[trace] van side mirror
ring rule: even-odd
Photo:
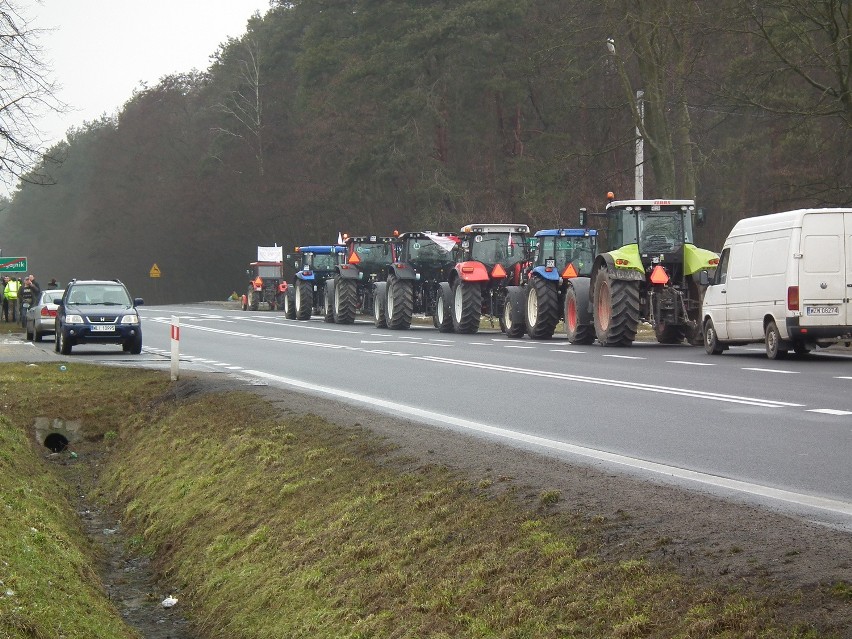
[[[579,215],[579,226],[585,228],[587,225],[588,217],[586,208],[580,208]]]
[[[703,269],[699,274],[699,285],[706,287],[710,285],[711,283],[708,271]]]

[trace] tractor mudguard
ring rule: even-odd
[[[344,264],[337,267],[340,277],[344,279],[359,279],[359,270],[354,266],[348,264]]]
[[[393,263],[391,266],[391,273],[401,280],[416,280],[416,272],[410,265],[399,263]]]
[[[707,270],[711,279],[718,264],[719,255],[706,249],[699,248],[691,244],[684,244],[684,275],[691,275],[703,270]]]
[[[299,271],[296,273],[296,277],[298,280],[309,281],[313,281],[316,279],[313,271],[306,275],[303,271]]]
[[[536,274],[544,279],[557,282],[560,280],[560,273],[554,268],[552,268],[548,271],[545,266],[538,266],[534,268],[532,272]]]
[[[525,287],[519,286],[506,286],[506,292],[507,298],[511,303],[511,320],[514,326],[523,326],[525,322],[524,310],[526,307],[526,302]]]
[[[589,325],[593,324],[593,315],[590,292],[591,288],[591,277],[580,277],[572,278],[567,280],[567,286],[573,288],[577,301],[577,309],[578,323],[581,325]]]
[[[620,249],[599,255],[595,260],[594,266],[592,271],[593,275],[597,273],[601,264],[605,264],[607,270],[613,278],[618,280],[639,281],[644,281],[647,279],[638,253],[638,249],[637,245],[630,245]],[[628,262],[628,266],[616,266],[616,259]]]
[[[475,261],[469,261],[456,264],[454,268],[462,282],[481,282],[488,283],[490,279],[487,269],[481,262]]]

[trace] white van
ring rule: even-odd
[[[703,273],[701,282],[707,284],[702,310],[705,351],[709,354],[719,354],[730,345],[764,342],[769,359],[784,358],[790,349],[802,356],[816,346],[825,347],[837,342],[852,342],[852,208],[831,209],[804,209],[744,219],[736,223],[725,242],[713,280]]]

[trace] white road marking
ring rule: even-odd
[[[775,369],[771,369],[752,367],[741,368],[744,370],[770,373],[785,374],[799,374],[799,371],[792,371]]]
[[[837,379],[841,379],[848,380],[852,380],[852,377],[848,376],[838,376],[834,378]]]
[[[451,343],[455,343],[455,340],[444,339],[438,338],[429,338],[430,341],[441,342]]]
[[[372,336],[381,337],[391,337],[394,335],[388,334],[380,334],[374,333],[370,335]]]
[[[488,343],[474,342],[470,342],[469,345],[480,346],[492,346],[493,344]]]
[[[279,376],[257,370],[244,370],[245,374],[293,387],[360,403],[370,408],[385,411],[397,416],[406,416],[423,419],[431,423],[445,424],[518,442],[539,446],[546,449],[568,453],[596,460],[701,484],[771,499],[785,503],[828,511],[852,517],[852,503],[785,490],[699,472],[546,438],[488,425],[461,418],[344,390]]]
[[[602,355],[602,357],[615,358],[621,359],[638,360],[643,360],[647,358],[639,356],[616,355]]]
[[[360,344],[404,344],[408,345],[415,344],[419,346],[446,347],[450,347],[452,344],[424,342],[416,342],[397,340],[361,340]]]
[[[712,366],[716,365],[712,363],[700,362],[687,361],[675,360],[667,361],[665,363],[678,364],[686,365],[701,366]]]
[[[534,349],[537,347],[531,346],[530,346],[506,344],[503,348],[525,349]]]
[[[758,406],[770,408],[789,407],[801,407],[805,405],[759,398],[721,394],[704,391],[672,387],[657,386],[649,384],[583,376],[570,374],[519,368],[494,364],[489,364],[443,358],[432,356],[420,356],[416,359],[451,365],[503,372],[513,374],[562,380],[574,382],[617,387],[648,392],[683,396],[707,400]]]
[[[404,336],[400,336],[399,339],[406,340],[422,340],[425,338],[420,337]]]
[[[586,351],[582,351],[563,349],[550,349],[552,353],[553,352],[561,353],[578,354],[586,354]]]
[[[806,409],[806,412],[812,412],[825,414],[837,416],[841,416],[852,415],[852,411],[847,411],[832,409]]]
[[[609,386],[632,390],[689,397],[696,399],[751,405],[769,408],[790,407],[803,407],[803,404],[784,402],[766,399],[713,393],[705,391],[671,387],[666,387],[625,381],[527,369],[424,355],[413,357],[415,359],[450,365],[476,368],[512,374],[548,378],[573,382]],[[252,334],[200,325],[184,324],[180,327],[185,330],[197,330],[258,340],[337,350],[369,352],[399,356],[409,356],[409,354],[386,351],[372,351],[358,347]]]

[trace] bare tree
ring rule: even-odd
[[[771,112],[793,115],[839,117],[848,127],[852,127],[852,4],[847,0],[768,0],[764,2],[742,2],[748,21],[750,35],[766,42],[771,53],[767,60],[752,63],[755,82],[745,96],[750,104]],[[808,94],[779,90],[795,80],[808,89]]]
[[[240,44],[241,55],[237,61],[238,73],[236,80],[236,87],[229,92],[222,101],[216,104],[215,108],[235,120],[235,127],[216,127],[216,132],[235,137],[245,141],[251,148],[256,160],[259,177],[265,174],[264,151],[264,116],[261,92],[260,48],[258,42],[247,36]]]
[[[44,170],[51,159],[44,156],[43,142],[36,121],[47,111],[62,111],[67,107],[56,98],[56,87],[51,78],[51,70],[43,59],[43,51],[37,42],[42,30],[30,27],[31,23],[14,0],[0,0],[0,181],[10,186],[18,179],[28,182],[42,184],[53,182]]]

